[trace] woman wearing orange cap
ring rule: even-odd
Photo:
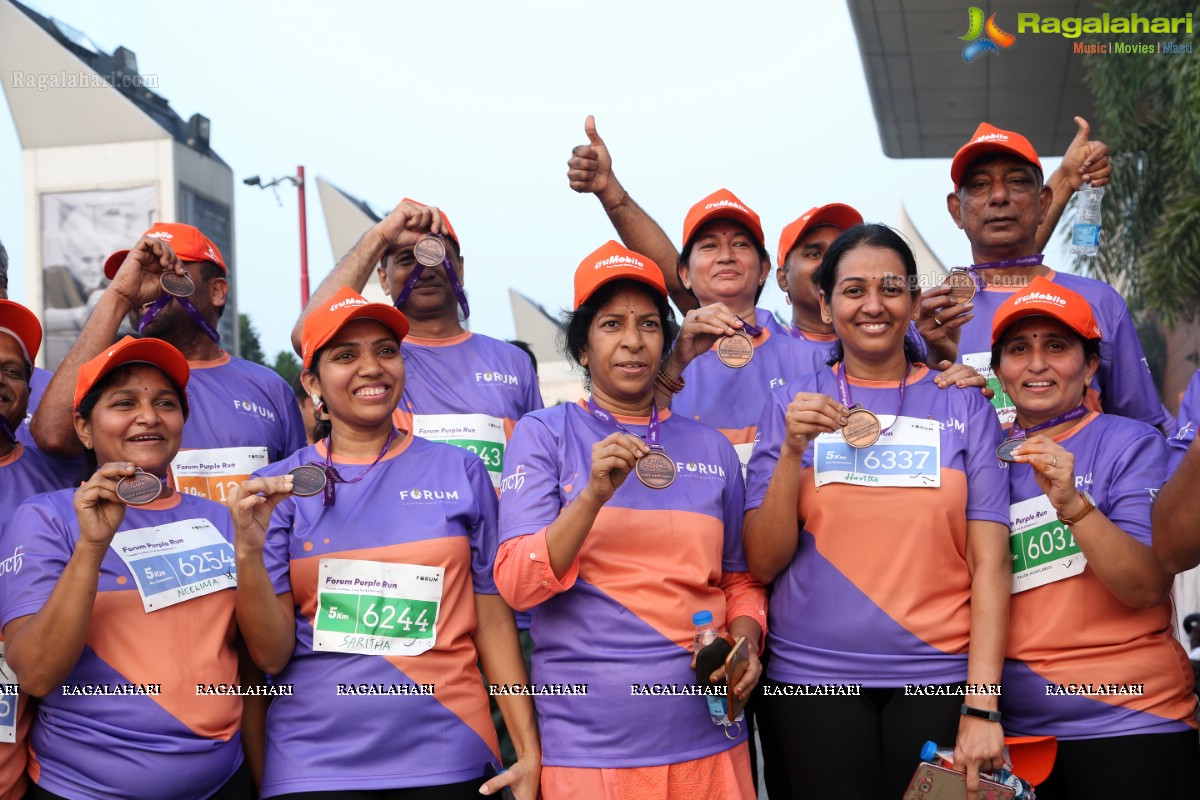
[[[1010,463],[1012,580],[1010,633],[1001,704],[1007,731],[1020,735],[1054,735],[1059,749],[1051,776],[1037,788],[1038,799],[1195,798],[1200,779],[1200,762],[1192,672],[1185,652],[1174,637],[1171,601],[1172,576],[1160,566],[1151,549],[1151,503],[1166,477],[1167,444],[1155,428],[1131,418],[1088,411],[1083,400],[1100,360],[1101,332],[1084,297],[1041,276],[998,308],[992,328],[992,367],[1016,407],[1016,425],[998,455]]]
[[[498,744],[478,663],[491,683],[506,686],[527,682],[511,610],[498,595],[492,576],[496,529],[496,495],[483,461],[468,451],[399,432],[391,418],[405,387],[405,368],[399,345],[409,328],[405,315],[391,306],[369,303],[347,286],[310,312],[302,325],[303,381],[322,417],[315,443],[240,485],[230,501],[237,536],[238,618],[249,650],[257,665],[295,693],[274,699],[267,718],[263,797],[463,800],[510,786],[519,800],[536,800],[541,754],[531,700],[518,692],[497,697],[519,756],[506,774],[483,781],[496,770]]]
[[[923,741],[957,742],[956,761],[975,785],[979,771],[1000,766],[1003,731],[994,719],[1007,616],[1009,558],[1004,547],[1008,497],[994,451],[1002,435],[989,402],[975,389],[939,387],[905,335],[919,303],[916,262],[904,241],[886,226],[862,225],[843,233],[830,247],[817,274],[823,314],[840,338],[833,365],[776,389],[768,400],[747,480],[745,547],[754,576],[772,583],[770,651],[764,690],[797,796],[899,798],[917,766]]]
[[[169,465],[178,452],[187,413],[188,363],[176,349],[161,340],[126,338],[80,368],[75,393],[75,428],[96,470],[81,487],[37,496],[20,506],[0,541],[0,552],[15,554],[16,566],[0,575],[0,621],[4,626],[6,656],[24,691],[41,699],[30,735],[30,797],[84,800],[97,797],[251,799],[254,790],[243,760],[239,730],[242,705],[237,695],[200,696],[196,686],[233,686],[239,681],[235,638],[232,530],[226,509],[211,501],[174,492],[165,480]]]
[[[749,668],[729,690],[744,698],[758,680],[757,652],[765,627],[765,594],[747,573],[740,536],[741,472],[735,451],[719,433],[656,404],[656,377],[677,331],[660,272],[652,261],[611,241],[583,260],[575,274],[575,304],[565,326],[565,353],[583,368],[591,394],[589,401],[531,412],[517,424],[508,450],[501,487],[500,546],[496,567],[497,584],[515,608],[532,611],[533,673],[539,686],[584,685],[587,693],[545,693],[536,698],[545,749],[541,791],[547,800],[564,798],[679,797],[753,798],[746,732],[739,723],[714,725],[709,700],[722,712],[718,699],[696,696],[691,658],[697,612],[748,643]],[[717,335],[694,326],[678,339],[693,348]]]

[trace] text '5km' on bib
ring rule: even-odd
[[[437,627],[444,582],[444,568],[346,559],[320,559],[318,573],[318,604],[313,633],[313,650],[367,655],[416,656],[436,646]]]
[[[815,439],[813,463],[817,488],[830,483],[839,483],[868,486],[935,488],[940,486],[940,431],[938,423],[931,420],[880,415],[880,424],[886,430],[873,445],[859,449],[849,445],[839,432],[821,434]]]
[[[223,590],[236,588],[235,560],[232,546],[207,519],[200,518],[173,522],[159,526],[117,532],[109,546],[124,561],[135,581],[146,612],[152,612],[175,604]]]

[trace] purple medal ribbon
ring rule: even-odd
[[[373,462],[363,472],[353,479],[345,480],[331,463],[332,449],[332,433],[328,436],[325,442],[327,453],[324,463],[307,462],[311,465],[319,468],[326,474],[326,482],[322,491],[323,495],[322,506],[327,507],[333,506],[336,502],[335,491],[335,483],[353,484],[362,480],[381,460],[399,434],[398,430],[393,427],[382,449]]]
[[[462,286],[450,261],[449,248],[445,246],[443,236],[432,234],[443,242],[443,247],[446,253],[443,259],[442,265],[448,281],[465,319],[469,318],[470,311],[468,301]],[[405,283],[394,304],[397,309],[407,300],[423,273],[425,266],[417,261],[410,276]]]
[[[739,316],[735,318],[742,322],[746,333],[752,337],[756,338],[761,335],[763,331],[763,327],[748,322]]]
[[[659,442],[660,425],[656,401],[652,401],[647,434],[643,439],[647,442],[651,449],[663,451],[664,449]],[[587,403],[587,407],[594,417],[624,433],[635,435],[617,422],[613,415],[599,407],[595,402],[593,397],[589,396]]]
[[[840,368],[837,372],[837,382],[840,400],[847,409],[852,408],[848,380],[847,381],[845,361],[843,361]],[[906,371],[898,387],[899,395],[899,400],[895,417],[890,425],[880,431],[880,436],[888,432],[899,418],[902,409],[905,387],[911,371],[911,363],[906,361]]]
[[[1021,439],[1026,438],[1030,435],[1066,422],[1078,419],[1090,412],[1083,404],[1072,410],[1026,430],[1021,428],[1015,421],[1011,429],[1011,439]]]
[[[982,290],[986,284],[978,273],[983,270],[997,270],[1028,267],[1041,265],[1044,260],[1044,253],[1036,253],[1031,255],[991,262],[986,262],[965,267],[955,267],[952,271],[964,271],[970,274],[975,283],[977,288]]]
[[[216,329],[204,319],[197,307],[191,302],[189,298],[176,296],[164,292],[147,310],[140,320],[138,326],[138,333],[141,334],[147,325],[156,318],[169,303],[173,300],[179,303],[191,320],[214,342],[220,342],[220,335]]]

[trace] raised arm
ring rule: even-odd
[[[294,326],[291,336],[291,342],[296,353],[301,353],[303,323],[310,312],[324,303],[342,287],[348,286],[361,293],[387,251],[391,248],[412,247],[426,232],[445,233],[439,209],[405,201],[396,206],[389,215],[367,231],[318,286]]]
[[[588,115],[584,129],[590,143],[576,146],[568,163],[568,177],[571,188],[580,193],[591,193],[597,196],[621,240],[625,246],[654,260],[662,271],[671,299],[684,314],[700,305],[680,281],[676,268],[680,253],[663,230],[631,197],[613,174],[611,156],[606,145],[597,132],[593,115]]]
[[[1108,158],[1108,146],[1099,141],[1089,141],[1090,126],[1084,118],[1076,116],[1077,133],[1067,150],[1058,169],[1045,182],[1053,190],[1053,198],[1045,217],[1037,230],[1036,241],[1037,252],[1043,251],[1051,238],[1070,198],[1087,182],[1098,188],[1109,183],[1112,171]]]
[[[75,432],[73,403],[76,377],[80,367],[115,342],[121,324],[132,311],[155,299],[163,293],[158,280],[162,272],[171,271],[186,275],[173,250],[159,239],[143,237],[130,251],[47,386],[30,426],[33,437],[41,451],[63,458],[82,456],[84,450]]]

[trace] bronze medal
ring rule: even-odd
[[[431,235],[422,238],[413,246],[414,257],[419,264],[428,267],[434,267],[442,264],[446,254],[445,246],[439,238]]]
[[[942,285],[950,287],[950,296],[959,304],[968,303],[975,295],[978,288],[974,278],[970,272],[964,271],[952,271]]]
[[[640,481],[649,488],[656,489],[662,489],[671,485],[676,477],[676,467],[673,461],[661,450],[653,450],[636,461],[635,471]]]
[[[160,286],[167,293],[176,297],[189,297],[195,292],[195,284],[188,275],[180,275],[174,272],[165,272],[160,275]]]
[[[717,347],[718,358],[727,366],[733,368],[741,368],[749,364],[754,355],[754,347],[751,338],[743,332],[739,331],[731,336],[727,336],[720,340]]]
[[[882,427],[877,415],[859,405],[849,409],[848,421],[842,430],[843,437],[848,444],[857,449],[869,447],[875,444],[881,436]]]
[[[1019,446],[1025,443],[1026,438],[1008,438],[997,447],[996,452],[997,458],[1001,461],[1009,463],[1017,463],[1013,455],[1013,451]]]
[[[129,505],[141,506],[151,502],[159,496],[163,488],[163,483],[158,477],[138,469],[133,475],[121,478],[116,487],[116,492],[122,501]]]
[[[315,465],[307,464],[295,468],[289,472],[293,479],[293,487],[291,493],[296,496],[307,497],[319,494],[325,487],[328,479],[324,470]]]

